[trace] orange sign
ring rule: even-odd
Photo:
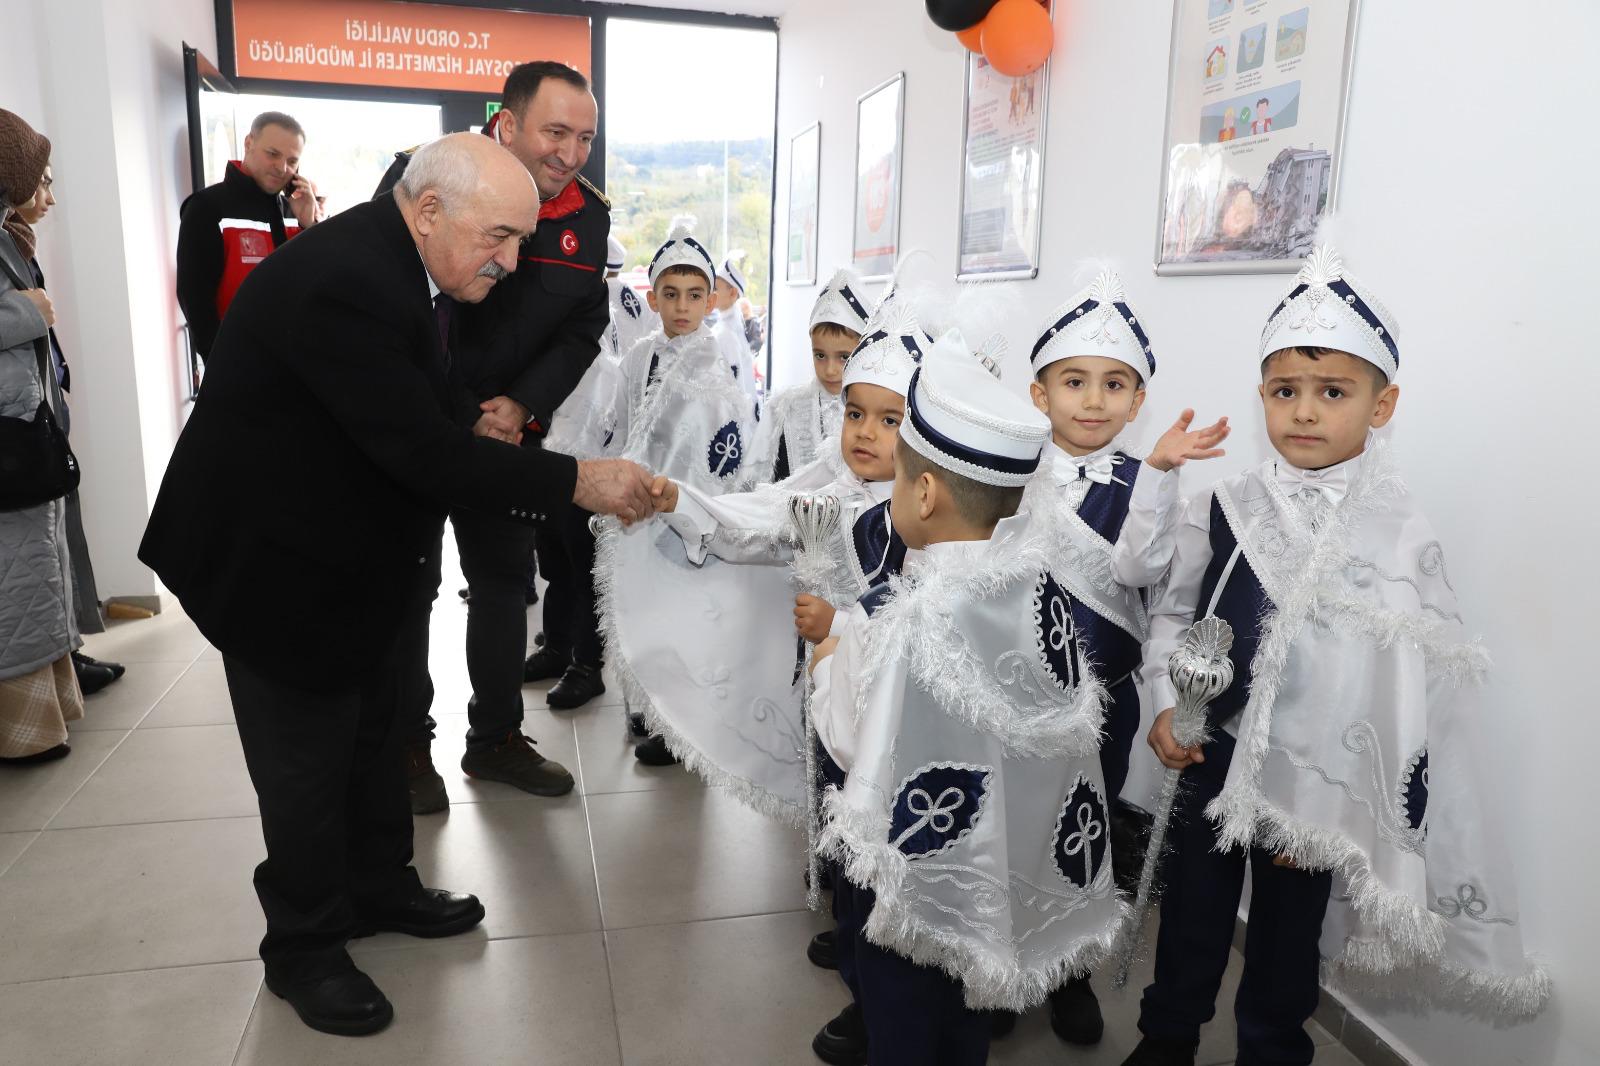
[[[511,67],[535,59],[558,60],[588,74],[590,62],[590,31],[588,18],[379,0],[233,0],[235,70],[239,77],[500,94]]]

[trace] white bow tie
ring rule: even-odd
[[[1102,485],[1121,480],[1114,476],[1116,466],[1123,461],[1122,456],[1115,453],[1107,453],[1096,456],[1088,457],[1077,457],[1065,455],[1059,467],[1061,484],[1069,484],[1075,481],[1085,479]]]
[[[1281,462],[1276,465],[1276,480],[1285,493],[1292,498],[1298,497],[1308,503],[1314,502],[1319,498],[1330,505],[1337,505],[1348,492],[1349,474],[1345,465],[1319,470],[1302,470]]]

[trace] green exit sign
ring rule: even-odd
[[[485,122],[486,123],[498,112],[503,108],[500,102],[486,102]]]

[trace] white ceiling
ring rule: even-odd
[[[805,0],[597,0],[602,3],[627,2],[645,6],[775,17],[785,14],[790,7]]]

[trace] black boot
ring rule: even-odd
[[[560,679],[547,693],[547,703],[551,708],[566,710],[577,709],[606,691],[599,666],[583,666],[575,663],[568,667]]]
[[[817,1033],[813,1041],[813,1050],[817,1057],[831,1066],[863,1066],[867,1061],[867,1034],[859,1006],[852,1002]]]
[[[663,736],[657,734],[636,745],[633,752],[639,762],[652,766],[669,766],[677,764],[682,761],[671,752]]]
[[[1184,1040],[1144,1036],[1131,1054],[1123,1061],[1122,1066],[1194,1066],[1199,1040]]]
[[[1050,994],[1050,1017],[1052,1030],[1063,1040],[1074,1045],[1094,1045],[1102,1040],[1104,1023],[1100,1005],[1087,977],[1072,978]]]
[[[813,965],[826,970],[838,970],[835,930],[826,930],[815,935],[807,946],[807,958]]]
[[[336,1035],[359,1036],[375,1033],[390,1025],[394,1014],[392,1005],[366,974],[348,962],[333,972],[316,976],[286,977],[268,971],[265,982],[269,991],[288,1002],[306,1025],[315,1030]]]
[[[524,684],[556,678],[560,678],[571,664],[569,657],[546,647],[542,647],[525,659],[524,676]]]

